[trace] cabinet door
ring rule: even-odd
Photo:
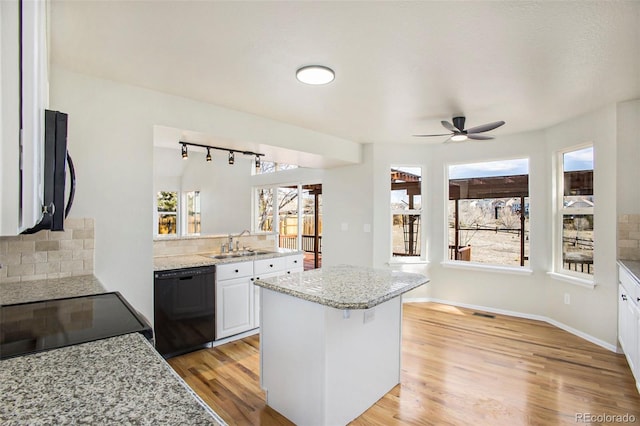
[[[254,320],[253,316],[253,287],[250,276],[236,279],[222,280],[217,281],[216,290],[216,340],[246,331],[254,328],[253,324]]]
[[[44,110],[48,104],[48,65],[46,30],[46,1],[0,1],[0,93],[0,128],[2,144],[0,144],[0,217],[0,235],[15,235],[32,226],[40,219],[43,201],[41,168],[44,137]]]

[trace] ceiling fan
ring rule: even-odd
[[[478,140],[488,140],[494,138],[491,136],[478,134],[493,130],[505,124],[505,121],[498,121],[470,128],[471,129],[464,129],[465,116],[453,117],[453,124],[447,121],[441,121],[441,123],[446,129],[451,131],[451,133],[443,134],[417,135],[412,135],[416,137],[424,137],[451,136],[443,142],[454,141],[463,141],[467,139]]]

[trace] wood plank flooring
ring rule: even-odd
[[[480,316],[467,309],[431,303],[404,303],[401,383],[354,421],[351,425],[546,425],[607,424],[622,423],[612,416],[633,416],[636,424],[640,424],[640,398],[624,356],[606,350],[543,322],[496,315]],[[230,425],[288,425],[293,424],[264,403],[264,394],[259,385],[259,340],[257,335],[233,343],[172,358],[167,361],[202,398]],[[606,418],[593,417],[587,421],[587,416],[610,416]]]

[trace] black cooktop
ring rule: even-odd
[[[135,332],[140,332],[151,341],[152,329],[145,319],[132,308],[118,292],[98,294],[0,306],[0,359],[78,344]]]

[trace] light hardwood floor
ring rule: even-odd
[[[354,421],[352,425],[500,425],[613,424],[622,419],[613,416],[632,416],[640,425],[640,398],[624,356],[613,353],[543,322],[497,315],[490,317],[476,315],[471,310],[433,303],[404,303],[401,383]],[[202,398],[230,425],[291,425],[290,421],[264,404],[264,393],[259,386],[259,340],[257,335],[233,343],[172,358],[167,361]]]

